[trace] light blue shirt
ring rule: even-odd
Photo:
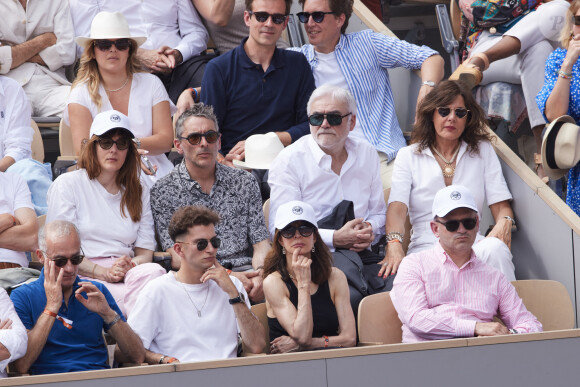
[[[377,150],[385,153],[390,161],[394,159],[398,150],[407,145],[398,122],[395,111],[395,105],[387,69],[398,67],[404,67],[408,69],[420,69],[423,62],[429,57],[438,53],[426,46],[419,46],[369,30],[365,31],[343,34],[335,48],[335,54],[341,70],[357,103],[357,119],[360,123],[365,137]],[[312,45],[308,44],[296,49],[305,55],[314,73],[318,64],[317,55]]]

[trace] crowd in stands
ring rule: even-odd
[[[310,43],[290,49],[283,37],[293,0],[127,0],[122,2],[67,0],[40,2],[0,0],[5,17],[0,26],[0,197],[0,279],[10,295],[0,288],[0,378],[9,362],[18,373],[40,374],[105,369],[110,365],[103,330],[116,341],[114,360],[119,363],[178,363],[237,357],[242,347],[248,353],[277,353],[356,346],[356,313],[363,297],[389,291],[403,326],[403,342],[542,331],[542,324],[527,310],[510,282],[516,279],[511,250],[511,232],[516,226],[512,200],[488,131],[485,114],[470,90],[478,84],[500,81],[521,84],[541,160],[537,175],[558,178],[568,173],[568,203],[580,215],[580,148],[571,158],[562,155],[569,137],[560,140],[564,124],[580,135],[580,0],[543,2],[497,29],[479,28],[469,0],[459,1],[464,14],[465,60],[449,80],[444,80],[444,59],[433,50],[370,31],[346,33],[354,0],[299,0],[298,20],[303,24]],[[8,169],[31,159],[31,116],[58,116],[70,127],[78,169],[59,175],[41,195],[47,204],[46,225],[39,227],[29,185],[24,177]],[[408,146],[395,113],[395,101],[388,70],[399,67],[420,71],[421,80],[412,135]],[[275,140],[276,154],[268,159],[252,145],[262,139]],[[496,223],[484,238],[479,228],[486,202]],[[264,328],[250,307],[265,302],[268,326]],[[170,271],[154,262],[155,251],[169,253]],[[407,215],[414,230],[408,248],[404,247]],[[492,320],[498,311],[504,324]],[[264,158],[253,167],[250,158]],[[562,48],[552,49],[559,36]],[[543,139],[541,131],[552,120]],[[176,153],[174,164],[166,155]]]

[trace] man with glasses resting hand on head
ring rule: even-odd
[[[146,361],[150,364],[162,364],[180,362],[190,362],[237,357],[239,334],[247,349],[253,353],[260,353],[265,345],[263,326],[250,310],[250,304],[242,283],[234,277],[228,275],[216,258],[221,242],[216,233],[215,227],[220,219],[216,212],[202,206],[186,206],[176,211],[169,225],[169,235],[174,243],[173,249],[180,257],[182,261],[178,272],[170,272],[148,283],[143,290],[129,318],[128,322],[141,339],[146,349]]]
[[[460,337],[491,336],[517,333],[542,332],[542,326],[535,316],[527,310],[515,289],[501,272],[479,260],[472,248],[478,232],[479,220],[477,205],[470,191],[465,187],[458,185],[450,185],[437,192],[432,207],[433,219],[430,223],[431,229],[439,241],[433,248],[409,255],[401,263],[390,295],[395,308],[403,325],[403,342],[412,342]],[[497,313],[506,326],[492,320]]]
[[[15,309],[28,332],[28,345],[26,355],[13,363],[18,373],[42,374],[104,369],[109,368],[107,347],[104,342],[102,330],[108,331],[116,340],[121,351],[129,362],[141,363],[144,359],[144,349],[138,337],[129,327],[110,293],[103,284],[90,281],[80,281],[78,275],[78,266],[84,258],[81,248],[79,235],[75,226],[68,221],[58,220],[49,223],[42,228],[39,235],[40,249],[36,251],[37,257],[45,265],[40,277],[37,281],[18,287],[12,291],[11,296]]]
[[[179,153],[184,156],[182,163],[178,165],[166,176],[158,181],[151,190],[151,206],[156,230],[163,250],[172,254],[172,267],[179,270],[182,258],[174,251],[174,245],[168,233],[168,226],[174,212],[185,205],[202,205],[216,211],[222,220],[216,227],[216,232],[223,244],[217,254],[218,261],[223,265],[231,266],[232,274],[242,282],[246,291],[253,302],[261,302],[264,298],[262,287],[262,270],[264,259],[270,248],[267,229],[265,225],[259,188],[255,179],[249,174],[241,170],[227,167],[217,162],[218,152],[221,146],[221,133],[212,107],[201,103],[195,105],[181,115],[176,124],[176,138],[173,142]]]

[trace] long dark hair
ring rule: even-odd
[[[329,280],[332,269],[333,261],[332,256],[328,248],[322,240],[316,227],[313,232],[316,239],[314,245],[315,251],[311,253],[312,264],[311,265],[311,279],[315,284],[319,285]],[[263,272],[263,279],[275,272],[279,272],[283,281],[287,282],[291,279],[287,269],[286,255],[282,253],[282,246],[278,241],[281,236],[280,231],[276,230],[274,237],[274,242],[270,250],[265,258]]]
[[[460,95],[463,97],[466,109],[470,111],[468,115],[465,128],[459,139],[467,143],[469,152],[476,153],[479,151],[479,142],[484,141],[491,141],[492,138],[486,128],[486,120],[484,112],[473,97],[471,92],[462,82],[456,81],[442,81],[422,100],[417,110],[417,119],[412,131],[411,143],[418,143],[419,153],[429,147],[434,145],[436,137],[436,133],[433,121],[433,116],[437,107],[443,107],[450,104]]]

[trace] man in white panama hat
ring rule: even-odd
[[[3,16],[0,25],[0,74],[4,74],[16,80],[23,88],[32,106],[32,116],[60,116],[64,108],[66,99],[71,87],[65,75],[65,66],[73,64],[75,57],[74,33],[67,0],[56,0],[37,2],[28,2],[24,0],[0,0],[0,7]]]

